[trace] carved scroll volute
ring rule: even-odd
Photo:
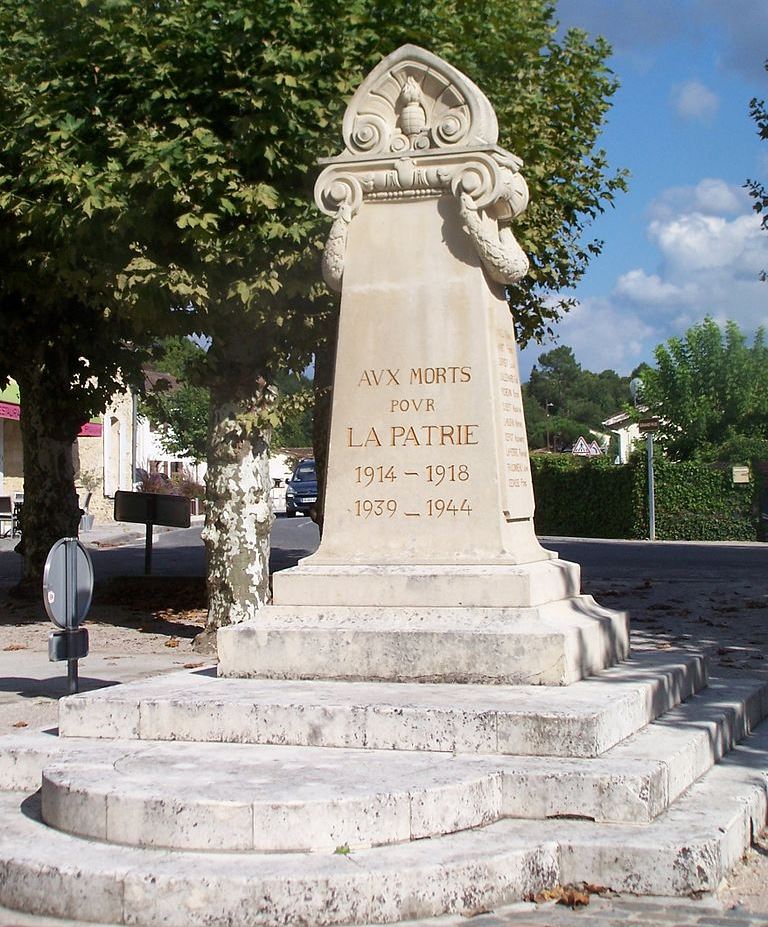
[[[483,93],[463,74],[428,51],[408,44],[384,59],[363,82],[348,105],[343,122],[344,151],[336,158],[329,159],[315,186],[315,200],[319,208],[334,219],[323,257],[323,274],[329,288],[341,290],[348,227],[364,200],[389,200],[441,195],[451,192],[457,197],[462,220],[490,277],[498,283],[512,283],[525,274],[529,265],[508,224],[526,208],[528,189],[519,171],[522,161],[497,146],[498,126],[493,108]]]
[[[457,197],[464,230],[471,238],[484,267],[491,279],[502,285],[513,284],[526,275],[529,269],[529,260],[516,239],[510,225],[511,220],[523,213],[527,207],[529,196],[527,184],[519,171],[519,161],[497,158],[497,169],[492,197],[477,197],[477,175],[472,171],[466,171],[455,178],[452,190]]]

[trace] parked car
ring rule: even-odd
[[[298,513],[304,515],[309,515],[312,509],[316,506],[318,489],[315,461],[312,457],[300,460],[287,484],[286,493],[286,513],[287,517],[293,517]]]

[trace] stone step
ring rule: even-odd
[[[218,678],[209,671],[187,671],[61,699],[58,726],[63,737],[241,742],[305,746],[511,754],[519,755],[597,757],[706,685],[706,665],[700,656],[672,651],[643,654],[563,689],[540,686],[495,686],[238,679]]]
[[[450,605],[438,602],[412,607],[394,606],[272,605],[260,610],[257,620],[223,627],[217,636],[220,676],[284,679],[340,679],[353,681],[426,682],[508,685],[528,684],[566,686],[627,658],[629,651],[628,615],[600,607],[590,596],[578,595],[528,607],[498,607],[472,603],[474,607],[458,607],[463,599],[457,594]],[[480,587],[499,595],[502,579],[486,577]],[[426,595],[438,596],[441,586]],[[391,602],[385,595],[378,601]]]
[[[38,734],[10,735],[0,741],[0,788],[35,790],[45,769],[43,792],[47,821],[62,829],[118,842],[185,847],[299,849],[348,843],[368,845],[445,833],[506,817],[539,818],[574,816],[602,821],[648,823],[758,724],[768,708],[768,690],[764,681],[714,679],[708,688],[599,757],[590,759],[487,755],[456,755],[228,744],[90,740]],[[270,830],[270,821],[281,820],[282,844]],[[274,769],[287,769],[290,775],[274,777]]]
[[[762,680],[711,678],[708,688],[663,715],[598,758],[590,759],[517,757],[509,758],[503,769],[503,812],[508,817],[536,819],[579,817],[601,822],[647,824],[663,812],[693,783],[707,772],[768,716],[768,684]]]
[[[0,834],[0,905],[46,915],[162,927],[205,927],[222,922],[235,927],[380,923],[489,909],[560,882],[589,881],[617,890],[657,894],[683,894],[713,890],[747,847],[752,833],[764,824],[768,806],[764,770],[768,764],[768,725],[762,726],[653,822],[643,827],[564,820],[531,822],[506,820],[456,834],[346,853],[210,853],[125,847],[74,837],[49,828],[41,821],[38,797],[17,792],[0,794],[0,811],[5,825]]]
[[[174,743],[101,742],[78,757],[67,756],[66,744],[58,759],[44,768],[42,779],[42,818],[48,825],[69,833],[125,845],[225,851],[253,850],[265,852],[330,851],[342,845],[353,849],[404,842],[485,825],[502,817],[502,774],[489,761],[465,760],[446,754],[338,750],[322,748]]]

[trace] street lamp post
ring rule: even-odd
[[[550,449],[549,434],[549,422],[550,414],[549,409],[555,405],[551,402],[545,402],[546,416],[546,443],[547,451],[551,450]]]

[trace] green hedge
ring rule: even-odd
[[[645,455],[639,453],[627,465],[615,466],[603,459],[586,459],[565,455],[533,456],[531,460],[536,507],[535,522],[537,533],[548,535],[640,539],[648,537],[647,470]],[[756,540],[761,535],[756,501],[757,491],[754,483],[733,485],[730,470],[694,463],[673,463],[658,457],[654,462],[656,537],[661,540]]]

